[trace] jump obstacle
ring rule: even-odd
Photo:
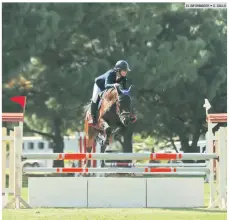
[[[27,208],[31,207],[21,196],[22,182],[21,159],[20,155],[22,150],[22,144],[23,130],[24,112],[22,113],[2,113],[2,122],[18,123],[18,126],[14,127],[14,131],[10,131],[8,136],[8,129],[4,127],[2,129],[2,203],[4,208],[11,207],[14,203],[16,208],[20,208],[20,202]],[[26,102],[26,97],[13,97],[11,100],[17,102],[18,98],[19,98],[19,103],[23,108],[23,112]],[[7,154],[8,154],[9,166],[8,171],[8,187],[6,187],[6,177],[7,173],[6,164]],[[8,195],[13,195],[13,199],[8,203]],[[9,154],[7,151],[7,144],[9,147]]]
[[[13,140],[14,146],[10,145],[10,152],[13,156],[10,163],[10,180],[8,192],[14,193],[14,200],[7,204],[3,207],[8,207],[16,201],[16,208],[20,208],[20,201],[26,208],[35,207],[196,207],[203,206],[203,176],[209,173],[210,195],[209,208],[217,207],[226,208],[227,191],[226,190],[226,128],[221,127],[215,135],[212,132],[212,128],[219,122],[227,122],[227,114],[207,114],[208,130],[207,141],[208,139],[207,153],[202,154],[192,153],[188,154],[182,153],[170,154],[148,153],[141,154],[129,153],[85,153],[31,154],[22,154],[22,142],[23,120],[24,116],[21,114],[10,114],[4,113],[1,120],[9,122],[20,122],[19,126],[14,128],[14,136],[6,136],[4,128],[3,131],[3,143]],[[24,168],[22,172],[81,173],[137,173],[155,175],[168,175],[172,177],[138,178],[106,178],[52,177],[46,177],[42,178],[32,177],[29,178],[29,204],[24,201],[21,197],[21,185],[22,176],[21,157],[29,159],[39,159],[78,160],[82,163],[88,159],[94,161],[99,159],[138,160],[146,159],[151,160],[166,160],[170,159],[181,160],[207,160],[206,164],[201,166],[195,167],[190,166],[180,167],[170,164],[164,167],[158,167],[164,164],[152,165],[156,167],[146,167],[135,164],[135,167],[125,168],[94,168],[84,168],[80,167],[68,168]],[[214,187],[214,167],[213,160],[216,160],[217,174],[217,188]],[[175,175],[186,175],[186,178],[171,178]],[[213,152],[213,141],[217,146],[217,152]],[[3,153],[6,153],[6,148],[3,144]],[[175,164],[178,166],[183,166],[180,164]]]
[[[217,154],[213,153],[35,153],[25,153],[21,156],[26,159],[42,159],[63,160],[83,160],[81,159],[93,160],[97,159],[104,160],[171,160],[169,159],[178,160],[201,160],[216,159],[218,158]]]

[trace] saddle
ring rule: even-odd
[[[102,98],[104,94],[107,90],[103,90],[103,91],[98,94],[100,95],[98,95],[100,99]]]

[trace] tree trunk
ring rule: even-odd
[[[126,128],[124,131],[123,136],[124,141],[123,142],[122,149],[123,147],[123,152],[126,153],[132,153],[133,151],[132,137],[133,133],[133,124],[132,124],[127,127]],[[126,160],[122,162],[132,163],[132,160]]]
[[[61,128],[60,130],[61,124],[61,119],[59,118],[55,118],[54,121],[54,137],[53,142],[54,140],[53,152],[56,153],[63,153],[64,149],[64,141],[62,136],[61,135]],[[53,167],[64,167],[64,160],[53,160]]]
[[[197,124],[196,129],[196,131],[193,136],[192,144],[190,146],[189,143],[189,139],[183,135],[180,136],[181,143],[182,149],[184,152],[185,153],[197,153],[198,151],[198,149],[197,144],[199,139],[200,133],[200,128]],[[182,162],[187,163],[192,163],[195,161],[193,160],[185,160]]]
[[[198,142],[200,135],[201,124],[199,123],[195,125],[195,129],[196,129],[194,133],[191,146],[191,150],[192,150],[191,152],[199,153],[199,149],[197,145],[198,145]]]
[[[188,153],[192,152],[192,150],[190,146],[189,145],[189,140],[185,135],[181,135],[180,137],[181,147],[182,151],[184,151],[184,153]],[[195,161],[191,160],[184,160],[183,163],[192,163]]]

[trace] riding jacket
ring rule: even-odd
[[[122,76],[117,80],[116,79],[116,74],[117,74],[115,70],[111,69],[113,70],[110,70],[103,74],[99,76],[95,79],[95,82],[102,92],[103,91],[106,89],[113,87],[115,83],[119,83],[122,87],[124,89],[126,89],[126,86],[127,78]]]

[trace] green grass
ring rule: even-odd
[[[65,220],[84,220],[88,219],[93,220],[121,220],[123,219],[128,220],[170,220],[226,220],[226,213],[222,213],[214,211],[196,210],[183,210],[161,209],[153,209],[147,208],[143,209],[137,208],[132,209],[41,209],[25,210],[21,210],[3,211],[3,220]]]
[[[74,208],[76,209],[68,208],[70,209],[48,208],[44,209],[40,208],[41,209],[22,209],[18,210],[6,209],[3,210],[3,220],[123,220],[175,220],[226,220],[226,211],[203,209],[165,209],[143,208],[105,208],[101,209],[97,208],[80,209]],[[208,184],[205,184],[205,205],[208,206],[209,193],[209,189]],[[28,192],[27,188],[23,188],[22,197],[27,201]]]

